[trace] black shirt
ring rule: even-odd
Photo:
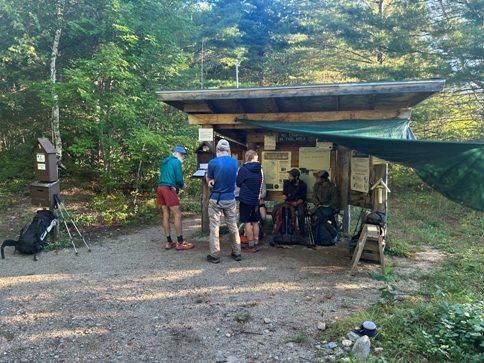
[[[293,184],[288,180],[285,180],[283,186],[283,194],[287,196],[286,201],[290,203],[295,202],[300,199],[302,199],[304,203],[305,201],[306,203],[307,195],[307,187],[306,183],[302,180],[299,180],[299,184],[297,186]]]

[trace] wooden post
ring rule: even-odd
[[[348,148],[338,145],[338,150],[341,150],[342,181],[341,190],[341,195],[340,202],[344,212],[343,218],[342,225],[343,232],[348,233],[350,230],[350,210],[348,202],[349,191],[350,181],[350,156],[351,152]]]
[[[206,180],[204,176],[201,180],[202,184],[202,189],[201,212],[201,230],[202,234],[209,234],[210,231],[209,224],[208,208],[209,200],[211,193],[211,191],[206,182]]]

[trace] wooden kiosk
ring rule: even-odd
[[[309,134],[275,131],[263,125],[275,121],[290,124],[309,122],[313,123],[340,122],[355,120],[386,122],[397,119],[410,119],[412,107],[434,94],[443,90],[445,81],[440,79],[431,80],[335,84],[250,88],[171,91],[160,91],[156,93],[159,100],[186,113],[190,124],[199,125],[204,135],[213,134],[213,140],[202,140],[214,144],[221,138],[230,140],[232,156],[242,164],[245,150],[253,149],[257,151],[266,175],[267,200],[279,201],[282,194],[282,180],[287,178],[287,171],[294,167],[300,169],[302,178],[308,185],[309,198],[315,181],[313,172],[323,169],[330,171],[330,180],[336,184],[339,196],[340,212],[343,216],[343,231],[349,232],[349,206],[353,205],[386,212],[386,188],[380,188],[374,194],[371,188],[381,181],[386,185],[388,169],[386,161],[348,148]],[[202,220],[202,229],[208,229],[208,220]],[[255,120],[259,125],[247,124],[244,120]]]

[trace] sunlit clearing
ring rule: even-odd
[[[212,286],[205,288],[201,288],[170,291],[136,295],[137,296],[129,296],[122,298],[117,298],[118,301],[131,301],[150,300],[175,298],[195,296],[206,294],[214,295],[215,294],[226,295],[244,293],[253,293],[255,289],[259,292],[290,291],[303,291],[305,287],[302,287],[296,283],[291,284],[287,283],[274,282],[272,283],[251,284],[247,287],[240,285],[236,287],[232,286]]]
[[[232,273],[236,273],[238,274],[242,272],[257,271],[265,271],[268,269],[265,267],[238,267],[236,268],[231,268],[227,269],[227,273],[232,274]]]
[[[0,278],[0,287],[5,287],[10,286],[27,283],[29,284],[34,283],[42,283],[46,282],[51,283],[57,281],[61,281],[65,280],[72,279],[72,275],[64,275],[58,274],[50,275],[40,274],[38,275],[18,276],[16,277]]]
[[[201,269],[198,270],[183,270],[183,273],[178,272],[180,271],[166,273],[163,277],[163,280],[171,281],[182,280],[180,279],[185,279],[188,277],[192,277],[197,276],[203,273],[205,271]]]

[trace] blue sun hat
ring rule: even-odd
[[[175,148],[174,146],[173,152],[179,152],[183,154],[187,154],[186,150],[182,147],[180,146],[176,146]]]

